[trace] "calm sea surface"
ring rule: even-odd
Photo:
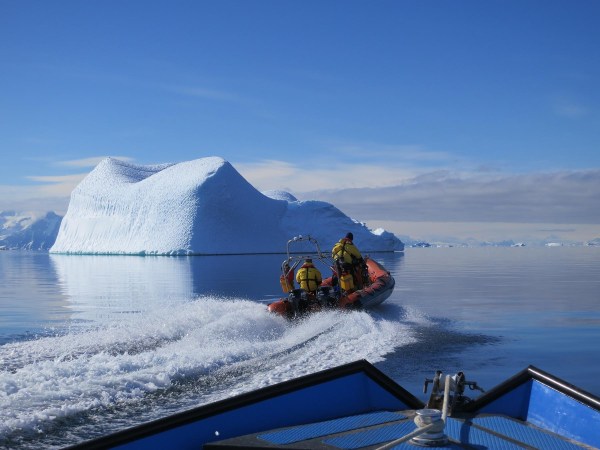
[[[367,359],[422,400],[422,380],[440,369],[449,374],[463,369],[468,379],[488,389],[532,364],[600,397],[600,247],[524,248],[441,248],[407,249],[405,253],[373,254],[396,277],[396,290],[386,302],[373,311],[338,314],[326,311],[296,325],[266,313],[266,303],[279,297],[278,269],[283,255],[210,257],[72,256],[30,252],[0,251],[0,448],[59,448],[169,414],[319,370],[360,359]]]

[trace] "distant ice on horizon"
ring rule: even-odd
[[[364,224],[348,217],[332,204],[316,200],[300,201],[288,192],[277,190],[260,192],[241,176],[230,163],[219,157],[207,157],[181,163],[146,166],[135,165],[112,158],[108,158],[99,163],[72,192],[67,212],[50,253],[164,255],[284,253],[287,241],[296,235],[310,235],[318,240],[324,252],[349,231],[353,232],[355,242],[362,251],[397,251],[405,249],[402,241],[391,233],[381,229],[371,230]]]

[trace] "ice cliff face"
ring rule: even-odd
[[[227,161],[217,157],[209,157],[181,163],[152,166],[137,166],[110,158],[104,159],[72,192],[68,210],[62,221],[56,240],[50,251],[54,253],[139,254],[173,255],[206,254],[278,253],[284,251],[287,240],[298,234],[310,234],[328,248],[348,231],[353,231],[358,247],[367,251],[402,250],[404,245],[394,235],[382,231],[372,232],[364,225],[353,221],[332,205],[322,202],[299,202],[291,194],[280,191],[270,191],[262,194],[246,181]]]

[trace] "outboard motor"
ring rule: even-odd
[[[337,299],[335,293],[335,288],[328,286],[321,286],[317,288],[316,297],[317,301],[321,307],[333,307],[337,303]]]
[[[363,261],[363,262],[360,267],[363,284],[363,286],[368,286],[372,283],[370,278],[367,264]]]
[[[303,289],[295,289],[289,292],[288,301],[292,304],[294,316],[302,315],[301,314],[305,313],[308,308],[308,293]]]

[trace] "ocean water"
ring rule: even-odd
[[[600,397],[600,247],[484,248],[423,248],[371,255],[389,269],[397,281],[395,291],[385,303],[370,311],[340,313],[322,312],[294,325],[266,312],[266,303],[280,296],[278,272],[283,255],[195,257],[73,256],[31,252],[0,251],[0,448],[22,449],[59,448],[233,395],[359,359],[367,359],[419,398],[426,399],[421,390],[424,380],[438,369],[450,374],[463,370],[467,379],[489,389],[532,364]]]

